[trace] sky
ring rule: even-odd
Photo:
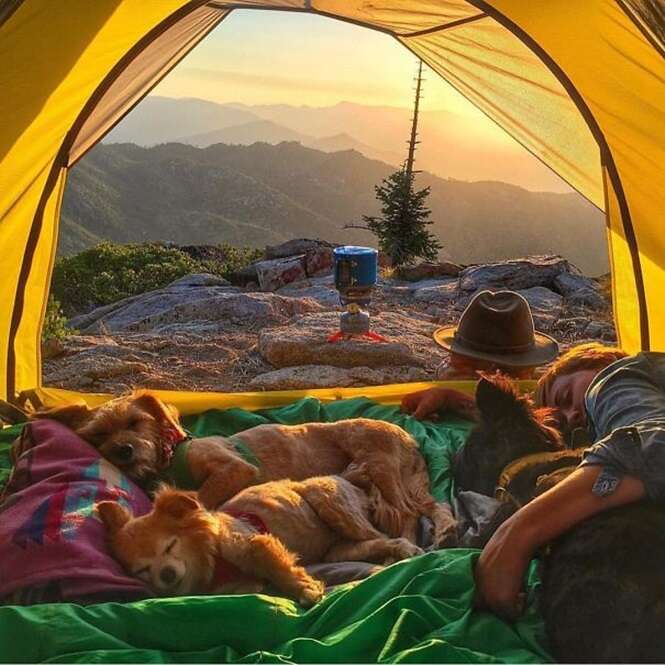
[[[288,104],[292,106],[327,107],[345,101],[371,106],[388,106],[412,109],[418,59],[399,42],[386,34],[319,15],[293,12],[257,10],[234,10],[151,93],[169,97],[196,97],[222,103],[236,102],[248,105]],[[450,131],[457,132],[457,145],[468,144],[469,150],[458,149],[458,156],[473,165],[478,146],[493,147],[498,159],[505,160],[499,173],[487,177],[482,169],[470,172],[443,171],[428,162],[425,167],[440,175],[472,180],[485,178],[500,179],[535,190],[569,192],[569,187],[554,174],[532,157],[507,134],[432,70],[426,69],[421,111],[447,111],[459,115],[462,122],[452,122]],[[433,151],[445,144],[447,127],[442,127],[438,137],[431,134],[424,135],[421,123],[421,137]]]
[[[414,55],[388,35],[325,17],[290,12],[235,10],[155,89],[154,94],[175,97],[197,97],[223,103],[232,101],[254,104],[290,103],[294,105],[327,106],[343,101],[411,108],[417,60]],[[491,123],[485,116],[433,72],[427,71],[423,107],[428,110],[447,110],[478,119],[483,123]]]

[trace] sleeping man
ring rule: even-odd
[[[521,613],[523,576],[530,560],[538,549],[582,521],[605,510],[647,498],[657,502],[665,500],[665,353],[641,353],[630,357],[618,349],[595,344],[587,344],[572,349],[548,370],[539,381],[536,397],[539,405],[556,408],[563,431],[585,428],[592,443],[579,467],[564,480],[520,509],[499,527],[483,550],[475,570],[477,588],[480,602],[504,618],[514,619]]]

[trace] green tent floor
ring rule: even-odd
[[[534,563],[528,574],[529,609],[514,625],[473,607],[473,566],[478,550],[456,549],[435,552],[393,565],[363,582],[341,586],[305,612],[290,600],[263,595],[186,597],[91,605],[59,604],[0,607],[0,662],[139,662],[162,663],[276,662],[293,663],[396,662],[552,662],[544,647],[543,623],[536,609],[535,597],[538,581]],[[291,424],[314,421],[330,421],[359,416],[394,422],[409,431],[419,442],[428,466],[434,495],[441,500],[450,500],[452,490],[451,463],[454,453],[462,445],[471,425],[463,420],[451,420],[441,423],[420,422],[400,412],[397,407],[378,405],[364,398],[342,400],[325,405],[310,397],[284,407],[264,411],[216,410],[185,419],[185,426],[195,436],[215,434],[230,435],[264,422]],[[10,470],[8,450],[18,428],[9,428],[0,432],[0,486],[5,482]]]

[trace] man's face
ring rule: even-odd
[[[587,369],[559,376],[553,381],[547,394],[545,406],[556,408],[559,415],[562,431],[569,433],[578,428],[586,428],[585,394],[590,384],[598,372],[598,369]]]

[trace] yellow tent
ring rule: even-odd
[[[606,211],[615,311],[621,344],[628,350],[665,349],[665,308],[660,305],[660,289],[665,288],[665,235],[659,230],[665,214],[665,11],[661,0],[432,0],[280,0],[227,2],[216,0],[2,0],[0,8],[0,303],[0,398],[12,400],[22,391],[37,389],[46,400],[71,399],[72,394],[41,391],[40,333],[55,253],[60,207],[68,169],[142,98],[185,55],[234,9],[243,8],[307,12],[344,20],[391,35],[419,57],[591,201]],[[170,401],[187,402],[186,411],[209,404],[212,397],[184,395]],[[396,399],[400,390],[386,387],[362,392],[387,400]],[[241,401],[246,406],[259,405],[258,397]],[[276,403],[296,395],[268,397]],[[327,391],[330,398],[347,392]]]

